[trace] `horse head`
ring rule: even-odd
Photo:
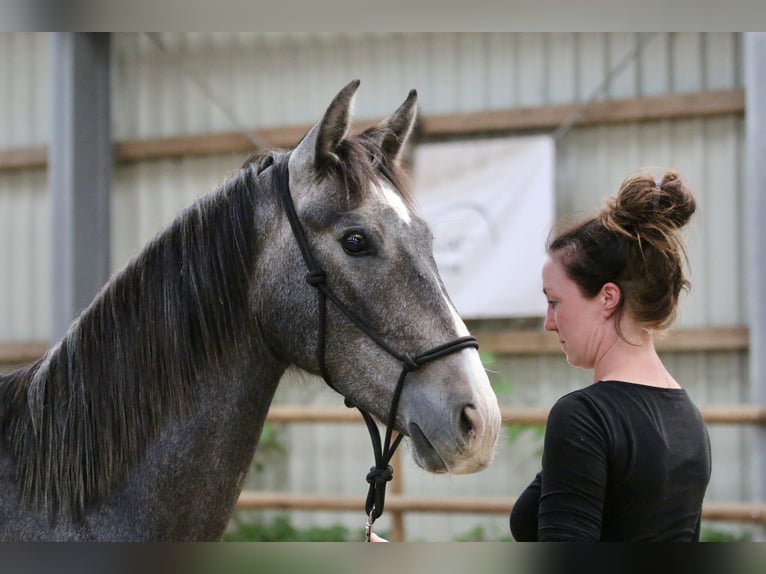
[[[261,329],[275,355],[283,362],[323,376],[348,402],[388,423],[411,440],[414,461],[430,472],[470,473],[485,469],[492,460],[500,426],[499,406],[475,346],[467,346],[421,364],[410,364],[401,375],[404,362],[469,334],[446,292],[432,253],[432,236],[427,224],[418,214],[401,159],[417,118],[417,95],[414,89],[392,115],[362,132],[350,135],[351,108],[359,82],[353,81],[337,94],[322,117],[290,152],[272,152],[255,167],[259,180],[277,186],[284,179],[301,231],[296,233],[285,210],[271,210],[272,241],[261,248],[257,263],[263,276],[270,277],[253,296]],[[331,300],[324,301],[316,295],[319,280]],[[307,263],[322,270],[306,281]],[[295,235],[304,235],[304,249]],[[400,373],[404,384],[396,388]]]

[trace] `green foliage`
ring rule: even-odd
[[[262,429],[261,435],[259,439],[258,448],[262,450],[267,449],[274,452],[285,453],[286,449],[279,439],[279,434],[277,425],[265,423]]]
[[[456,542],[486,542],[490,541],[499,542],[512,542],[514,538],[509,534],[497,537],[489,535],[483,526],[476,526],[476,527],[454,538]]]
[[[250,523],[238,524],[223,536],[224,542],[336,542],[361,541],[364,537],[364,532],[361,528],[356,531],[351,531],[343,526],[297,528],[292,523],[289,515],[276,516],[271,523]],[[455,538],[455,542],[506,541],[514,541],[510,535],[492,536],[482,526],[478,526]],[[390,539],[390,533],[383,531],[376,531],[381,537]]]
[[[700,542],[747,542],[752,540],[752,534],[748,532],[734,533],[710,527],[702,527],[700,535]]]
[[[352,533],[346,528],[342,526],[320,527],[312,527],[304,529],[299,529],[292,525],[290,516],[285,515],[276,517],[271,524],[251,523],[237,525],[235,529],[225,534],[223,540],[229,542],[242,542],[246,541],[257,542],[332,542],[359,541],[363,539],[364,533],[362,529],[357,533]]]

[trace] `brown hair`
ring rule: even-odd
[[[682,256],[686,259],[686,252],[678,230],[686,224],[696,209],[696,203],[691,193],[674,171],[668,171],[658,185],[650,174],[628,177],[622,184],[616,197],[609,198],[599,214],[559,233],[548,245],[548,253],[560,255],[560,260],[569,278],[575,282],[585,297],[595,297],[606,282],[613,282],[619,286],[622,294],[616,314],[618,332],[621,336],[619,320],[626,308],[640,322],[650,329],[662,329],[668,327],[676,317],[678,298],[682,289],[688,289],[691,285],[684,275]]]

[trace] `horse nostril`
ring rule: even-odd
[[[468,404],[461,410],[460,417],[460,426],[461,436],[471,439],[472,438],[481,432],[481,418],[476,408],[473,404]]]

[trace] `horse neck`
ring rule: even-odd
[[[232,357],[226,368],[205,373],[197,383],[197,402],[189,415],[168,421],[112,500],[108,501],[106,516],[116,513],[128,513],[132,527],[140,529],[135,538],[158,540],[219,540],[226,528],[248,472],[267,413],[283,369],[279,364],[263,356],[262,350],[247,356]],[[90,518],[92,524],[99,525],[104,515],[100,513]]]

